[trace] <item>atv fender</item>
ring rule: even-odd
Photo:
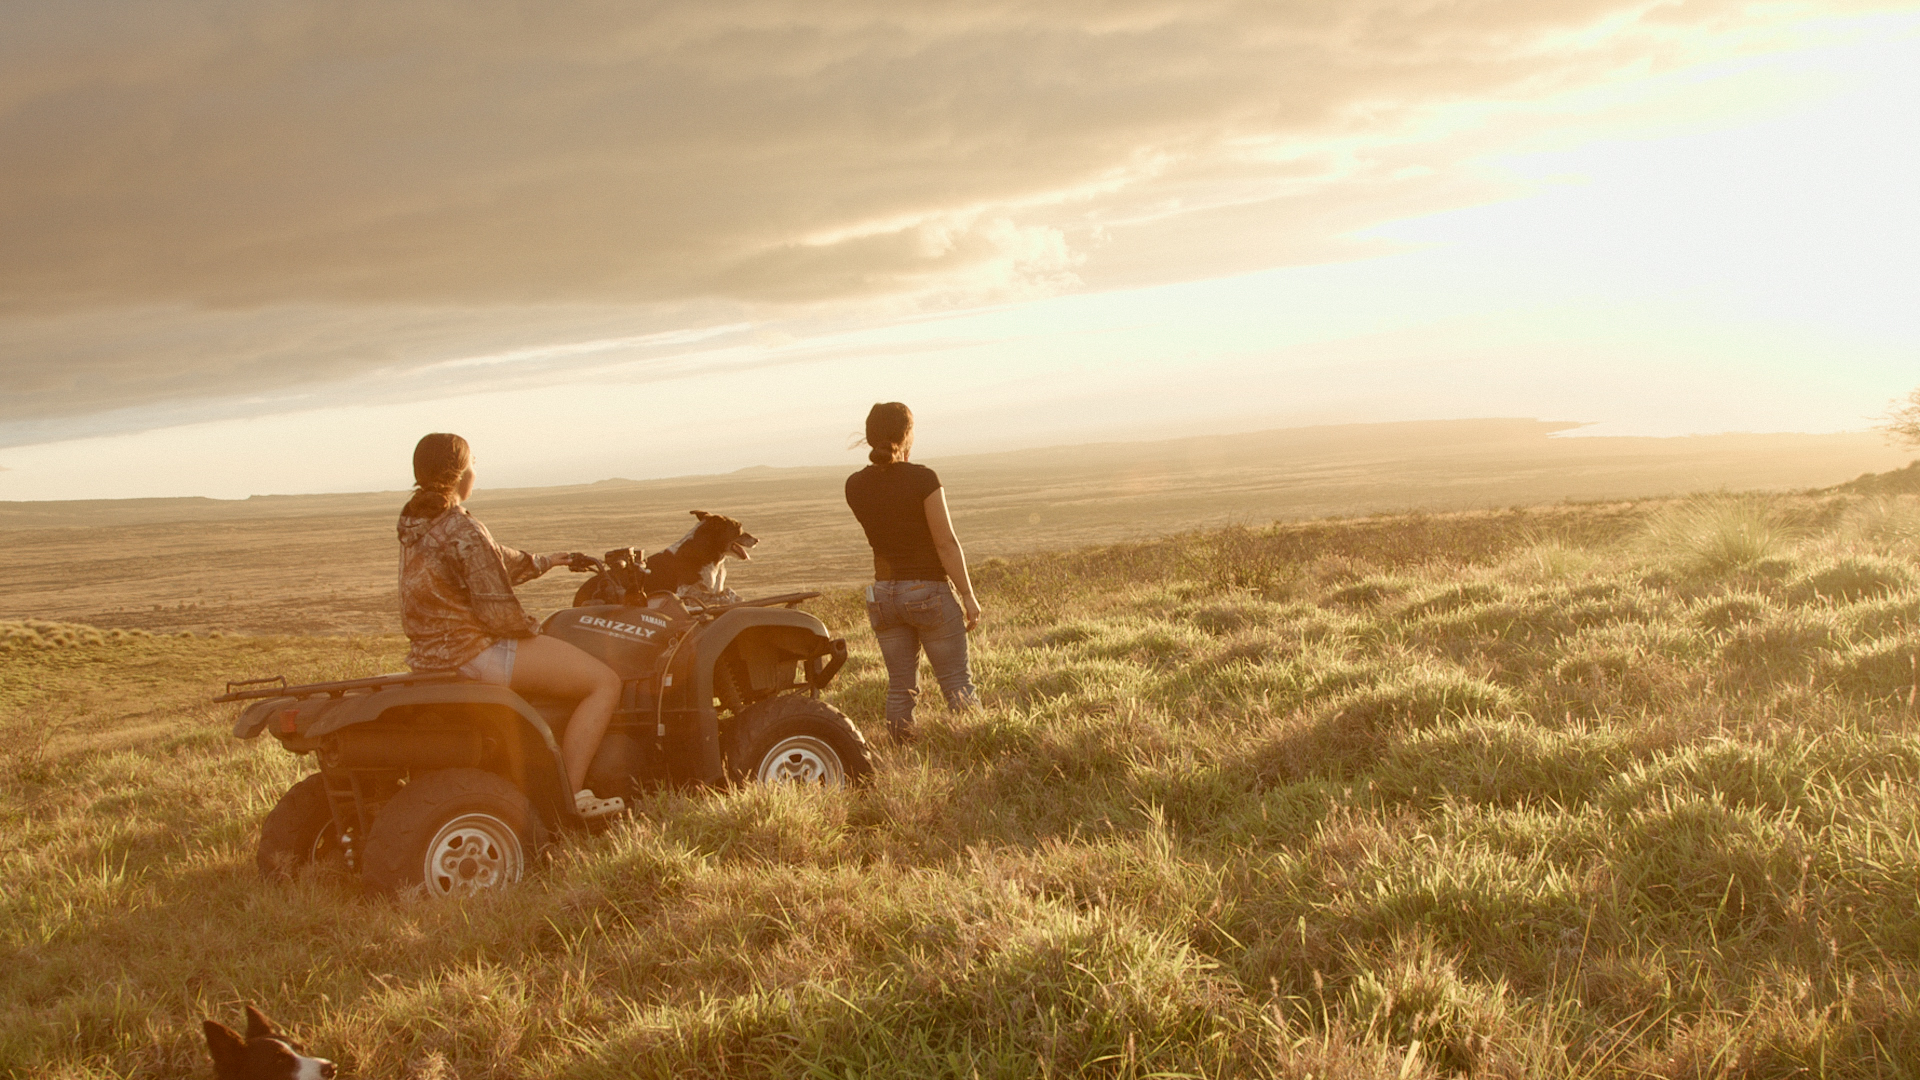
[[[290,696],[264,699],[251,703],[240,711],[232,730],[233,737],[250,740],[257,737],[265,729],[276,712],[284,709],[298,707],[298,699]]]
[[[362,695],[351,695],[332,702],[301,733],[304,742],[311,743],[350,727],[377,721],[396,710],[425,706],[478,707],[499,715],[511,715],[519,737],[511,775],[506,778],[521,788],[549,822],[575,821],[578,814],[566,782],[566,773],[560,749],[546,720],[521,697],[506,687],[477,683],[444,683],[403,686]]]
[[[693,650],[692,671],[694,700],[699,703],[700,717],[697,745],[690,748],[695,778],[712,784],[726,781],[718,729],[718,714],[714,706],[713,672],[723,652],[742,637],[761,638],[771,651],[797,663],[833,652],[832,641],[824,624],[816,617],[800,610],[756,607],[738,607],[725,612],[700,631]]]

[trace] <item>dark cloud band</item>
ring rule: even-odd
[[[1165,280],[1327,255],[1331,236],[1382,212],[1462,198],[1449,184],[1389,182],[1393,169],[1350,150],[1316,159],[1315,141],[1384,138],[1434,103],[1541,92],[1661,55],[1692,27],[1740,17],[1735,0],[1650,8],[1639,0],[1320,0],[1313,2],[796,3],[351,3],[69,1],[10,7],[0,21],[0,418],[48,417],[173,399],[281,390],[479,351],[671,327],[688,304],[729,303],[739,312],[893,295],[960,303],[1114,281]]]

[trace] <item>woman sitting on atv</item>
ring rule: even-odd
[[[580,814],[591,819],[625,809],[620,798],[599,799],[586,786],[586,775],[622,691],[618,675],[607,665],[566,641],[538,635],[538,626],[517,601],[512,586],[539,577],[557,564],[589,570],[592,559],[572,553],[530,554],[499,545],[461,504],[471,494],[475,479],[468,442],[456,434],[436,433],[423,436],[414,450],[413,465],[417,489],[399,518],[401,623],[412,645],[406,661],[414,671],[455,671],[477,681],[578,700],[562,741],[562,757]]]

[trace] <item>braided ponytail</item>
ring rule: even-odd
[[[876,465],[885,465],[904,460],[910,450],[912,442],[913,416],[911,411],[903,402],[876,403],[867,415],[865,429],[866,441],[871,448],[868,457]]]

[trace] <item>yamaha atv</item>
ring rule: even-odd
[[[288,876],[315,862],[341,866],[378,890],[444,896],[506,886],[520,879],[555,829],[584,828],[567,783],[558,745],[575,702],[529,696],[448,673],[418,673],[292,686],[281,677],[230,683],[218,702],[247,701],[232,730],[244,740],[268,731],[294,754],[316,753],[319,770],[290,787],[264,820],[256,861],[267,876]],[[847,659],[846,642],[796,605],[819,595],[810,591],[709,607],[668,595],[645,597],[613,588],[624,602],[560,610],[545,621],[542,632],[578,646],[616,670],[624,692],[587,777],[598,795],[627,798],[661,785],[793,782],[838,786],[861,782],[873,769],[866,741],[845,715],[818,698]],[[617,587],[632,561],[620,551],[602,571]]]

